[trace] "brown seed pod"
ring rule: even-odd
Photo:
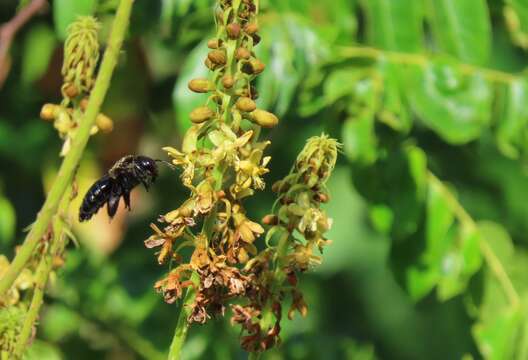
[[[241,26],[237,23],[231,23],[226,26],[226,30],[229,38],[232,39],[236,39],[239,37],[241,29]]]
[[[197,78],[199,79],[193,79],[189,81],[188,86],[191,91],[198,93],[206,93],[210,91],[214,90],[214,84],[207,79],[201,78]]]
[[[255,23],[249,23],[245,25],[244,30],[248,35],[252,35],[258,32],[259,29],[257,24]]]
[[[206,106],[202,106],[193,110],[190,114],[190,118],[192,122],[197,124],[202,123],[210,119],[214,116],[214,112],[209,108]]]
[[[278,124],[279,120],[275,115],[271,113],[264,110],[258,109],[257,109],[252,112],[251,113],[251,120],[261,126],[267,128],[272,128],[276,126]]]
[[[224,88],[229,89],[233,87],[235,82],[233,76],[229,75],[225,75],[222,79],[222,83]]]
[[[60,107],[60,106],[53,104],[49,103],[45,103],[47,104],[44,104],[41,110],[40,115],[41,119],[45,120],[50,121],[54,120],[58,114]]]
[[[208,53],[208,59],[213,63],[219,65],[224,65],[226,62],[226,56],[224,51],[220,50],[213,50]]]
[[[79,103],[79,107],[80,107],[82,111],[85,111],[88,105],[89,99],[88,97],[84,97]]]
[[[246,60],[250,58],[251,57],[251,53],[248,49],[241,47],[239,47],[235,52],[235,57],[237,60],[246,59]]]
[[[237,100],[236,105],[237,109],[244,112],[251,112],[255,110],[256,108],[256,104],[253,100],[248,97],[242,97]]]

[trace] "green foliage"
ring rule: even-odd
[[[325,264],[302,285],[310,310],[306,319],[296,319],[283,329],[283,346],[264,357],[271,359],[457,359],[467,355],[477,359],[528,359],[528,288],[525,281],[528,270],[527,214],[528,86],[525,69],[528,44],[528,7],[524,0],[355,0],[261,0],[260,26],[264,41],[256,48],[267,67],[258,84],[258,105],[281,115],[281,125],[268,134],[272,139],[272,172],[266,180],[270,183],[286,174],[303,139],[325,130],[343,142],[343,155],[328,186],[333,198],[325,210],[335,220],[329,236],[335,242],[325,250]],[[129,220],[74,228],[81,242],[80,249],[70,249],[65,266],[57,275],[32,354],[54,358],[155,358],[167,351],[179,309],[163,304],[151,287],[161,274],[142,244],[153,216],[181,204],[188,194],[162,169],[159,183],[148,193],[138,191]],[[188,113],[206,99],[187,91],[187,80],[206,75],[204,42],[212,36],[211,0],[138,1],[122,61],[105,106],[117,126],[113,134],[96,139],[82,168],[95,180],[121,154],[140,153],[163,158],[155,149],[181,138],[189,126]],[[54,0],[50,13],[27,25],[17,36],[11,50],[13,65],[5,86],[0,91],[0,176],[3,182],[0,203],[0,247],[8,250],[31,222],[43,199],[41,173],[54,167],[60,143],[48,126],[35,120],[43,102],[54,101],[61,95],[53,91],[60,68],[52,55],[70,22],[78,15],[99,14],[107,32],[116,0]],[[189,359],[218,359],[245,358],[234,339],[238,336],[229,325],[219,321],[191,331],[185,350]],[[257,195],[247,212],[264,215],[272,204],[271,192]],[[0,4],[2,19],[10,19],[18,4]],[[80,182],[81,195],[89,184]]]

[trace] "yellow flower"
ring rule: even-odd
[[[235,163],[238,159],[238,150],[248,143],[253,134],[252,130],[247,131],[239,137],[225,124],[221,124],[219,130],[212,131],[209,135],[210,140],[216,146],[212,153],[215,162],[225,161],[230,164]]]
[[[265,186],[265,182],[260,177],[270,171],[266,167],[271,159],[270,156],[263,157],[263,151],[260,149],[254,149],[246,160],[238,161],[235,168],[237,174],[235,191],[238,192],[251,187],[256,189],[263,190]]]

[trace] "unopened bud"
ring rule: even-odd
[[[112,131],[113,129],[113,122],[111,118],[101,113],[99,114],[98,114],[95,121],[98,128],[104,133],[108,133]]]
[[[63,90],[63,94],[69,98],[71,99],[77,97],[75,96],[79,95],[79,91],[77,87],[73,84],[71,83],[64,86]]]
[[[213,63],[219,65],[224,65],[226,62],[226,56],[224,52],[220,50],[213,50],[208,53],[208,59]]]
[[[214,112],[209,108],[207,106],[203,106],[195,109],[190,113],[190,118],[192,122],[197,124],[202,123],[210,119],[214,116]]]
[[[226,26],[226,30],[229,38],[232,39],[237,39],[239,36],[241,30],[241,26],[239,24],[235,23],[231,23]]]
[[[269,215],[264,216],[262,220],[262,223],[266,225],[277,225],[278,223],[278,218],[277,216],[272,214],[267,214]]]
[[[278,124],[279,120],[275,115],[271,113],[264,110],[259,109],[255,109],[251,114],[251,120],[261,126],[266,128],[270,128],[274,127]]]
[[[213,49],[217,49],[220,45],[220,40],[218,39],[210,39],[207,44],[208,48]]]
[[[79,105],[82,111],[85,111],[88,105],[89,99],[88,97],[84,97],[79,103]]]
[[[244,30],[248,35],[252,35],[259,31],[258,26],[256,23],[250,23],[246,25],[245,24]]]
[[[252,59],[250,62],[252,70],[253,70],[253,74],[259,74],[263,72],[265,68],[265,64],[263,63],[258,59]]]
[[[215,64],[208,58],[206,58],[204,62],[205,65],[208,69],[213,70],[216,68],[216,64]]]
[[[190,90],[195,92],[198,93],[206,93],[210,91],[214,90],[214,86],[209,80],[200,78],[198,79],[193,79],[189,81],[188,86]]]
[[[238,48],[237,48],[235,53],[235,57],[237,60],[246,59],[246,60],[250,58],[251,56],[251,54],[249,50],[245,48],[241,47],[240,47]]]
[[[233,77],[230,75],[225,75],[222,79],[222,84],[224,88],[229,89],[233,87],[235,82]]]
[[[236,105],[237,109],[244,112],[251,112],[255,110],[256,108],[256,103],[248,97],[242,97],[237,100]]]
[[[54,104],[49,103],[45,104],[44,104],[41,110],[40,115],[41,119],[49,121],[51,121],[55,119],[58,113],[60,106]]]

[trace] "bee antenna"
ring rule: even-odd
[[[154,159],[154,161],[163,163],[173,170],[177,169],[176,168],[173,164],[165,160],[159,159]]]

